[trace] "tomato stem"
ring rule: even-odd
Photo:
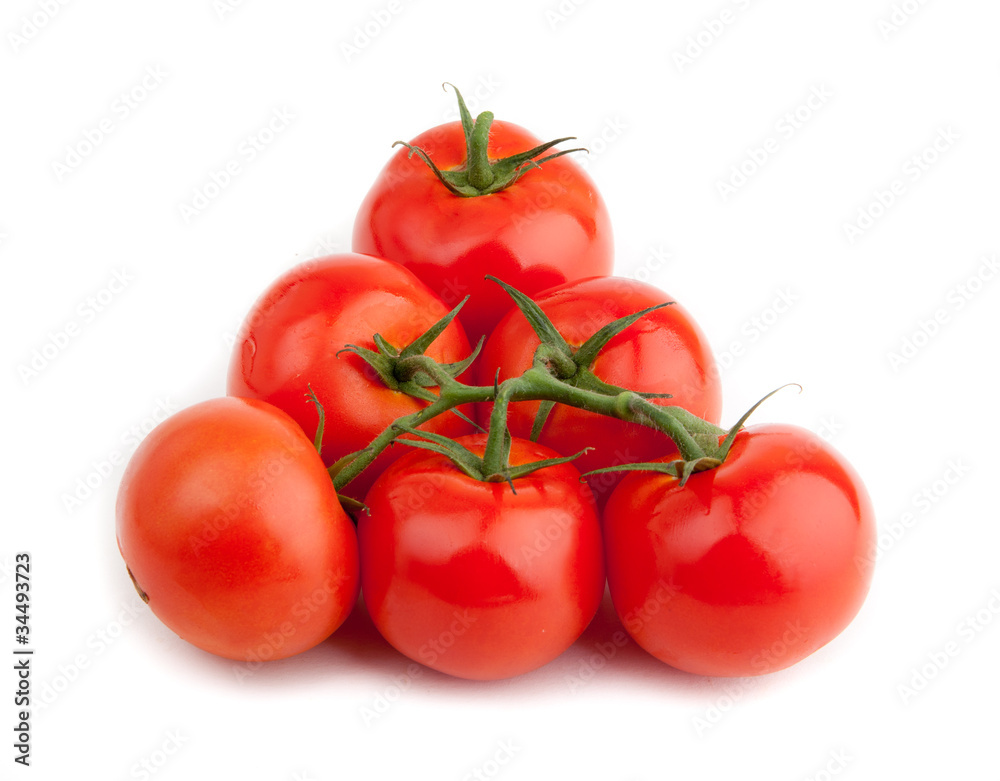
[[[468,173],[468,183],[473,187],[481,192],[487,190],[493,183],[495,178],[488,154],[489,131],[493,120],[493,113],[485,110],[476,119],[473,131],[468,140],[466,165]]]

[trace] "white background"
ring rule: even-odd
[[[1000,152],[1000,5],[988,0],[808,3],[791,0],[716,0],[667,4],[595,1],[482,4],[452,1],[92,3],[10,0],[0,13],[0,267],[3,271],[4,510],[0,551],[0,654],[14,650],[14,553],[32,552],[33,746],[31,769],[12,768],[16,708],[9,693],[0,697],[3,777],[70,778],[85,769],[107,779],[577,778],[614,779],[996,778],[1000,580],[995,490],[997,279]],[[606,608],[570,652],[537,673],[492,685],[458,681],[427,671],[415,677],[360,614],[313,652],[238,677],[241,668],[181,642],[138,602],[115,546],[113,508],[124,460],[157,415],[222,393],[231,340],[247,308],[270,281],[298,260],[348,247],[354,211],[391,152],[390,144],[457,116],[446,79],[463,89],[474,112],[485,107],[545,138],[574,134],[592,150],[586,164],[612,212],[618,274],[654,281],[695,314],[723,364],[725,423],[778,384],[800,382],[758,411],[756,421],[791,421],[824,433],[863,473],[878,513],[881,547],[872,593],[855,622],[833,643],[792,669],[760,679],[705,679],[673,671],[633,646],[609,647],[618,625]],[[232,159],[241,171],[189,220],[181,210]],[[291,119],[251,161],[240,146],[267,128],[276,111]],[[5,661],[2,691],[12,692],[16,677]]]

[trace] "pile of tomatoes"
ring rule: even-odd
[[[145,437],[123,475],[116,511],[118,544],[135,587],[164,624],[205,651],[243,662],[285,658],[313,647],[334,633],[362,598],[383,638],[413,661],[471,680],[505,678],[537,669],[562,654],[588,626],[608,589],[623,627],[641,647],[671,666],[704,675],[739,676],[771,672],[795,663],[836,637],[856,615],[870,587],[875,530],[872,506],[857,472],[824,441],[805,429],[782,425],[718,427],[722,392],[705,334],[681,304],[651,285],[613,276],[613,245],[608,212],[591,178],[554,141],[544,145],[523,129],[484,112],[473,120],[457,90],[461,120],[430,129],[396,151],[360,206],[351,252],[311,260],[287,271],[263,293],[246,317],[232,354],[226,395],[178,412]]]

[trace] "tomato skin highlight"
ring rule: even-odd
[[[382,170],[361,205],[355,220],[352,247],[354,251],[383,257],[406,265],[450,307],[467,295],[472,297],[459,316],[471,343],[488,334],[510,306],[510,300],[499,286],[483,278],[490,273],[530,296],[542,290],[571,280],[612,273],[613,243],[609,213],[590,176],[568,155],[544,162],[539,168],[529,170],[508,188],[488,195],[464,198],[451,193],[418,157],[401,146]],[[410,142],[424,149],[441,170],[460,167],[466,160],[465,136],[460,122],[450,122],[425,131]],[[541,142],[521,127],[508,122],[494,121],[489,136],[489,156],[494,159],[532,149]]]
[[[143,439],[127,466],[119,491],[116,509],[117,543],[136,585],[144,591],[150,608],[165,625],[189,642],[210,653],[240,661],[286,658],[315,646],[339,627],[356,603],[359,587],[358,554],[355,528],[341,507],[322,461],[295,421],[278,409],[259,401],[225,397],[202,402],[172,415]]]
[[[835,638],[857,614],[869,590],[873,570],[870,554],[875,542],[874,510],[863,484],[851,465],[819,437],[799,427],[761,424],[739,432],[724,465],[692,476],[685,487],[668,475],[634,472],[625,477],[610,497],[603,517],[609,586],[615,608],[627,632],[649,653],[677,669],[709,676],[754,676],[792,666]]]
[[[549,467],[515,481],[516,496],[507,483],[483,483],[468,477],[442,455],[418,450],[404,456],[383,473],[365,499],[372,513],[359,519],[363,595],[367,609],[382,636],[405,656],[434,669],[461,678],[484,680],[507,678],[535,670],[560,655],[579,637],[597,611],[606,585],[599,523],[590,492],[571,464]],[[549,449],[514,438],[510,463],[554,457]],[[481,455],[486,442],[483,434],[457,440]]]
[[[427,403],[387,387],[372,368],[357,355],[340,352],[349,343],[375,350],[374,334],[378,333],[399,350],[411,343],[449,311],[410,271],[390,261],[352,253],[343,253],[305,262],[280,276],[254,304],[239,332],[230,363],[227,389],[228,395],[262,399],[286,411],[312,438],[318,423],[317,411],[306,395],[310,387],[323,405],[326,417],[322,454],[326,465],[363,448],[396,419],[422,409]],[[460,323],[452,322],[425,353],[444,364],[467,358],[471,350]],[[342,491],[359,501],[380,472],[402,453],[402,448],[389,448]],[[451,437],[472,432],[472,426],[451,413],[426,423],[426,430]]]
[[[707,338],[690,313],[676,302],[645,315],[607,343],[592,366],[593,373],[604,382],[640,392],[668,392],[673,398],[652,400],[654,404],[679,406],[716,425],[721,417],[722,387]],[[564,405],[556,405],[547,419],[538,441],[563,455],[571,455],[589,447],[594,448],[573,461],[581,472],[632,462],[649,461],[677,450],[667,436],[647,427]],[[571,345],[578,346],[609,322],[675,299],[654,286],[620,277],[596,277],[562,285],[538,294],[534,300]],[[518,376],[530,367],[539,339],[522,313],[514,307],[504,316],[485,344],[475,369],[478,384],[492,383],[498,369],[500,381]],[[529,438],[540,402],[515,402],[508,407],[508,426],[514,436]],[[586,478],[601,505],[621,479],[619,473],[605,473]],[[477,405],[477,416],[482,426],[488,425],[491,404]]]

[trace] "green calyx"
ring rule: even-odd
[[[679,458],[668,462],[646,462],[626,464],[598,469],[585,473],[583,477],[594,474],[613,472],[644,471],[665,474],[679,479],[679,485],[684,486],[693,474],[713,469],[722,465],[727,458],[736,435],[743,427],[751,415],[762,403],[782,389],[790,386],[786,385],[775,389],[751,406],[731,428],[726,432],[724,437],[714,435],[710,429],[705,429],[698,443],[704,453]],[[693,421],[705,422],[692,415]]]
[[[505,428],[502,436],[496,438],[490,437],[485,455],[480,457],[460,443],[448,437],[402,425],[394,426],[399,432],[411,434],[422,439],[398,439],[399,443],[428,450],[445,456],[465,474],[475,480],[482,482],[507,482],[513,493],[517,493],[514,482],[516,480],[544,468],[570,462],[584,453],[586,449],[572,456],[547,459],[511,466],[509,460],[512,441],[509,432]],[[490,443],[495,439],[500,443],[500,450],[491,454]]]
[[[353,344],[346,345],[337,355],[346,352],[353,353],[363,359],[388,388],[427,401],[434,401],[438,397],[429,389],[440,385],[444,377],[455,379],[468,369],[481,350],[485,338],[481,339],[471,354],[464,360],[448,364],[428,362],[425,352],[438,336],[445,330],[468,300],[468,295],[454,309],[429,328],[426,332],[402,349],[398,349],[379,334],[373,335],[376,350]],[[453,413],[470,423],[477,425],[457,409]]]
[[[486,278],[499,284],[511,297],[529,323],[541,342],[535,357],[535,366],[541,366],[566,385],[606,396],[615,396],[627,392],[643,399],[672,397],[670,393],[656,393],[634,392],[606,383],[597,377],[591,369],[600,352],[609,341],[648,313],[669,305],[673,302],[656,305],[606,324],[579,346],[570,345],[539,306],[527,296],[492,275],[487,274]],[[537,441],[549,415],[554,408],[554,401],[542,401],[533,424],[530,440]]]
[[[553,147],[574,137],[564,137],[542,144],[524,152],[494,160],[490,159],[488,153],[489,132],[494,118],[493,112],[485,111],[473,119],[459,90],[446,82],[445,87],[451,86],[457,97],[466,146],[466,161],[455,169],[440,170],[424,149],[399,140],[392,146],[401,145],[407,148],[411,156],[415,154],[425,163],[448,190],[459,197],[475,197],[499,192],[513,184],[530,169],[539,167],[548,161],[568,153],[587,150],[580,148],[559,151],[540,157]]]

